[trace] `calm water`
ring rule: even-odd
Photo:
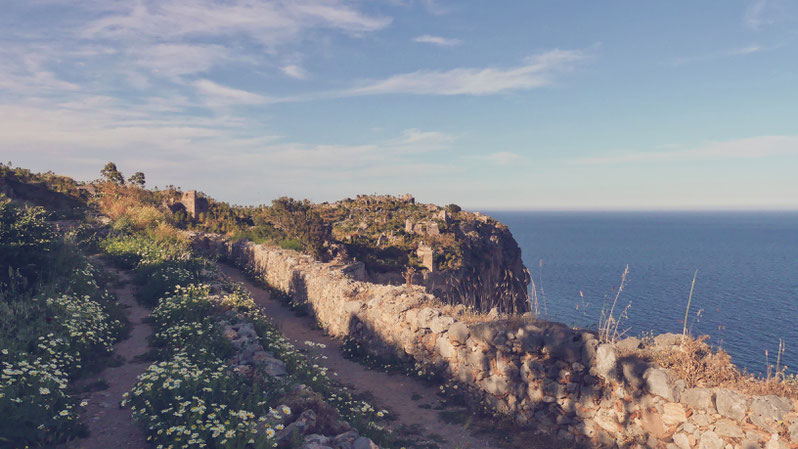
[[[613,300],[625,266],[629,264],[629,273],[619,303],[625,305],[631,301],[625,326],[633,336],[647,331],[680,333],[694,270],[699,269],[688,324],[695,334],[710,334],[712,343],[727,349],[735,362],[753,372],[762,372],[766,367],[764,350],[768,350],[773,364],[780,337],[787,344],[784,359],[792,372],[798,370],[798,213],[758,212],[672,213],[494,212],[490,214],[508,225],[522,250],[524,260],[538,286],[546,295],[540,299],[542,312],[551,319],[575,325],[595,327],[604,302]]]

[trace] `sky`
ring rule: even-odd
[[[262,204],[284,195],[321,202],[374,193],[413,194],[419,201],[460,205],[468,209],[571,210],[798,209],[798,2],[791,0],[719,0],[663,2],[609,1],[298,0],[294,1],[224,0],[4,0],[0,20],[0,160],[37,171],[51,170],[83,180],[96,179],[105,162],[114,161],[123,173],[145,172],[149,186],[175,185],[238,204]]]

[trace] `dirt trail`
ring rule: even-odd
[[[110,367],[95,375],[81,381],[80,385],[90,385],[95,382],[103,381],[109,385],[107,389],[82,395],[88,402],[82,417],[89,427],[90,433],[88,438],[73,441],[64,446],[68,449],[144,449],[149,446],[144,435],[132,419],[131,412],[128,408],[122,409],[119,405],[125,392],[129,392],[135,384],[137,376],[146,370],[149,363],[141,361],[137,358],[148,350],[147,338],[152,332],[151,326],[142,321],[149,316],[150,311],[138,304],[133,295],[133,289],[125,272],[116,272],[124,284],[114,291],[119,302],[127,307],[127,313],[130,324],[130,336],[116,344],[114,354],[124,362],[118,367]]]
[[[368,369],[357,363],[344,358],[340,351],[341,342],[325,335],[322,331],[317,329],[311,317],[298,317],[278,301],[270,298],[267,291],[258,287],[248,280],[239,270],[227,265],[219,264],[221,271],[235,281],[240,282],[251,292],[257,304],[262,306],[284,335],[295,342],[296,346],[306,348],[317,355],[327,357],[324,361],[331,371],[338,373],[336,379],[346,385],[353,387],[354,393],[365,393],[373,396],[376,405],[389,409],[397,419],[390,425],[394,428],[404,425],[418,429],[426,436],[436,435],[446,440],[439,443],[441,449],[462,449],[495,448],[496,444],[487,438],[475,438],[461,425],[450,424],[441,420],[437,410],[418,407],[423,404],[435,404],[437,400],[437,390],[417,380],[400,375],[392,375]],[[305,340],[326,344],[325,348],[308,348],[304,344]]]

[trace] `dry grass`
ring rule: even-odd
[[[669,348],[655,348],[643,350],[641,354],[645,358],[673,371],[677,376],[685,381],[689,387],[702,387],[709,388],[718,387],[731,389],[744,393],[754,395],[768,395],[772,394],[787,397],[793,399],[798,399],[798,379],[793,375],[787,375],[783,367],[779,367],[765,377],[754,375],[740,370],[731,360],[730,355],[721,349],[714,350],[706,342],[709,336],[703,336],[695,339],[686,335],[680,345],[676,345]]]

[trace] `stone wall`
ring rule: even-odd
[[[357,338],[375,352],[394,355],[438,368],[475,395],[496,412],[507,415],[520,425],[533,426],[574,446],[725,449],[730,448],[798,448],[798,403],[778,396],[750,396],[723,389],[688,388],[668,370],[653,365],[633,355],[621,357],[616,346],[600,342],[592,331],[571,329],[559,323],[520,319],[480,322],[456,307],[440,307],[421,287],[389,286],[357,281],[347,275],[347,268],[318,262],[296,252],[245,242],[231,243],[216,235],[192,234],[196,248],[252,269],[272,285],[305,304],[332,336]],[[678,336],[665,334],[655,338],[655,345],[674,345]]]

